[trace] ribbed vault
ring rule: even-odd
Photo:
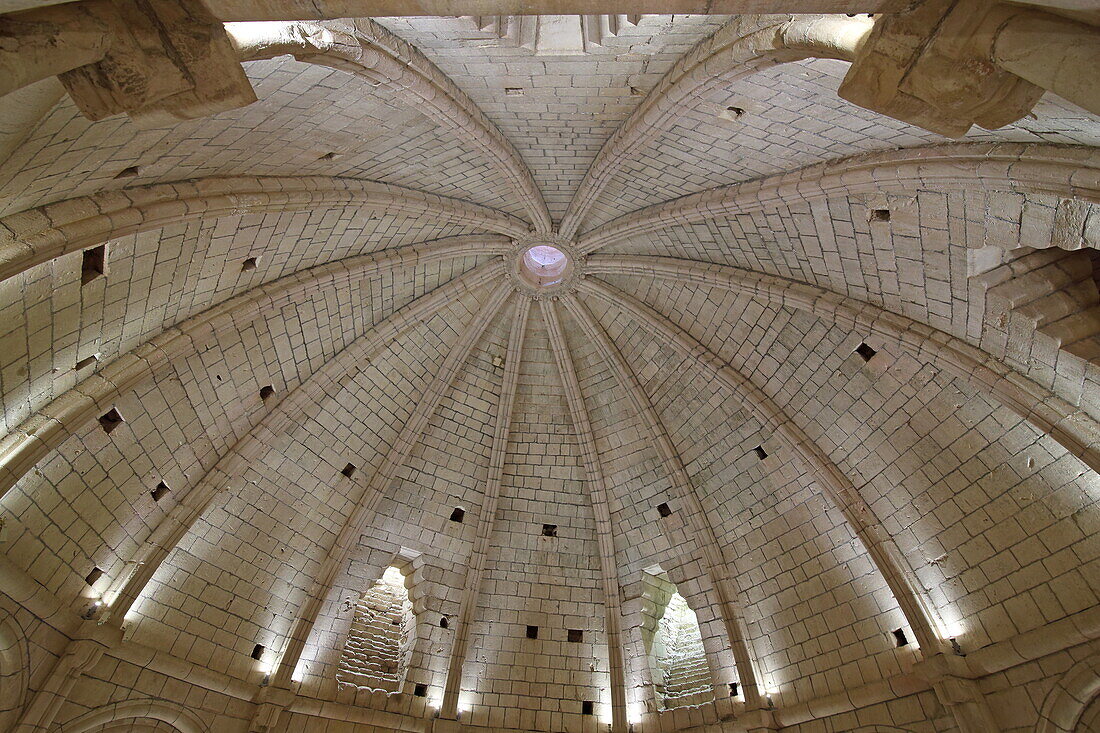
[[[172,126],[140,129],[124,116],[88,122],[68,97],[15,133],[26,138],[0,166],[0,370],[1,718],[15,731],[140,730],[593,731],[593,717],[616,733],[631,730],[857,730],[888,721],[907,731],[1071,730],[1057,702],[1093,685],[1100,612],[1100,290],[1100,119],[1050,94],[1019,124],[952,141],[836,99],[836,87],[874,21],[866,16],[588,16],[584,53],[547,55],[488,16],[228,24],[258,103]],[[399,569],[413,610],[412,643],[396,693],[337,680],[345,651],[358,600],[390,567]],[[701,705],[663,710],[648,656],[658,574],[696,614],[708,678]],[[570,263],[559,284],[520,278],[524,253],[537,245],[556,246]]]

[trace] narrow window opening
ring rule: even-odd
[[[266,401],[274,395],[275,391],[273,386],[268,385],[260,388],[260,397],[262,401]]]
[[[120,425],[125,421],[120,413],[114,407],[105,414],[100,417],[99,422],[105,433],[110,434]]]
[[[656,507],[660,517],[667,517],[672,514],[672,510],[667,503],[661,503]]]
[[[140,172],[139,166],[129,166],[118,172],[114,177],[116,179],[132,178],[138,176]]]
[[[258,257],[250,257],[243,260],[241,268],[242,272],[248,272],[252,271],[256,269],[258,264]]]
[[[648,570],[643,573],[644,584],[641,633],[646,657],[652,673],[654,695],[659,709],[667,710],[700,704],[715,698],[698,619],[693,611],[664,572],[657,566],[655,574]],[[730,684],[730,696],[736,695],[736,684]]]
[[[416,683],[414,686],[414,696],[419,697],[427,697],[427,685],[423,683]]]
[[[446,616],[440,618],[439,624],[440,628],[447,629],[449,626],[449,622]]]
[[[576,629],[569,629],[567,633],[567,638],[568,642],[573,643],[581,643],[583,640],[583,631]]]
[[[558,526],[553,524],[542,524],[542,536],[549,537],[557,537]]]
[[[582,715],[588,716],[593,715],[594,707],[593,701],[589,701],[585,700],[587,701],[582,701]]]
[[[151,491],[151,495],[154,501],[158,502],[171,490],[164,481],[160,481],[155,488]]]
[[[104,275],[106,266],[106,245],[101,245],[83,251],[82,256],[81,279],[81,285],[86,284]]]
[[[531,639],[538,639],[539,627],[537,626],[528,625],[526,628],[526,638]]]
[[[859,354],[865,362],[868,362],[878,353],[866,343],[862,343],[856,348],[855,353]]]
[[[86,577],[85,581],[88,586],[93,586],[101,579],[104,574],[103,570],[95,566]]]
[[[97,354],[81,359],[76,362],[75,369],[79,371],[94,365],[99,361]]]
[[[892,631],[893,636],[897,647],[902,647],[907,646],[909,642],[903,629],[899,628]]]
[[[356,470],[357,470],[355,465],[349,462],[341,471],[342,475],[349,478],[352,477]]]
[[[464,519],[465,511],[461,507],[457,507],[453,509],[453,510],[449,518],[451,522],[462,523]]]
[[[891,212],[887,209],[875,209],[871,211],[870,221],[875,222],[889,222],[891,219]]]
[[[379,579],[355,601],[351,624],[337,668],[336,679],[339,684],[395,692],[405,689],[406,683],[413,684],[407,677],[417,639],[417,620],[402,571],[392,566],[387,568]]]
[[[759,459],[762,460],[766,459],[768,456],[768,454],[762,446],[758,446],[753,449]]]
[[[737,697],[739,693],[739,686],[737,682],[730,682],[729,685],[730,697]]]
[[[261,644],[255,644],[255,645],[250,655],[252,659],[259,661],[262,659],[265,650],[265,646]]]

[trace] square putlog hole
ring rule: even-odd
[[[542,536],[547,537],[557,537],[558,526],[553,524],[542,524]]]
[[[113,408],[97,419],[105,433],[110,434],[118,427],[124,423],[124,419],[117,409]]]
[[[81,278],[81,283],[86,284],[106,274],[106,245],[101,245],[83,251],[82,255]]]
[[[569,629],[567,633],[567,638],[568,642],[573,643],[579,643],[583,642],[583,630],[575,629]]]

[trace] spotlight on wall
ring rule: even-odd
[[[104,602],[100,599],[94,599],[85,609],[81,615],[81,619],[90,620],[97,619],[101,613],[105,606]]]

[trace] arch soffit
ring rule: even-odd
[[[1076,664],[1064,673],[1047,695],[1040,710],[1038,722],[1034,733],[1072,733],[1090,703],[1100,695],[1100,653],[1094,653]]]
[[[208,733],[208,728],[199,718],[182,706],[163,700],[145,698],[124,701],[97,708],[55,728],[55,733],[89,733],[119,720],[144,720],[165,722],[181,733]]]

